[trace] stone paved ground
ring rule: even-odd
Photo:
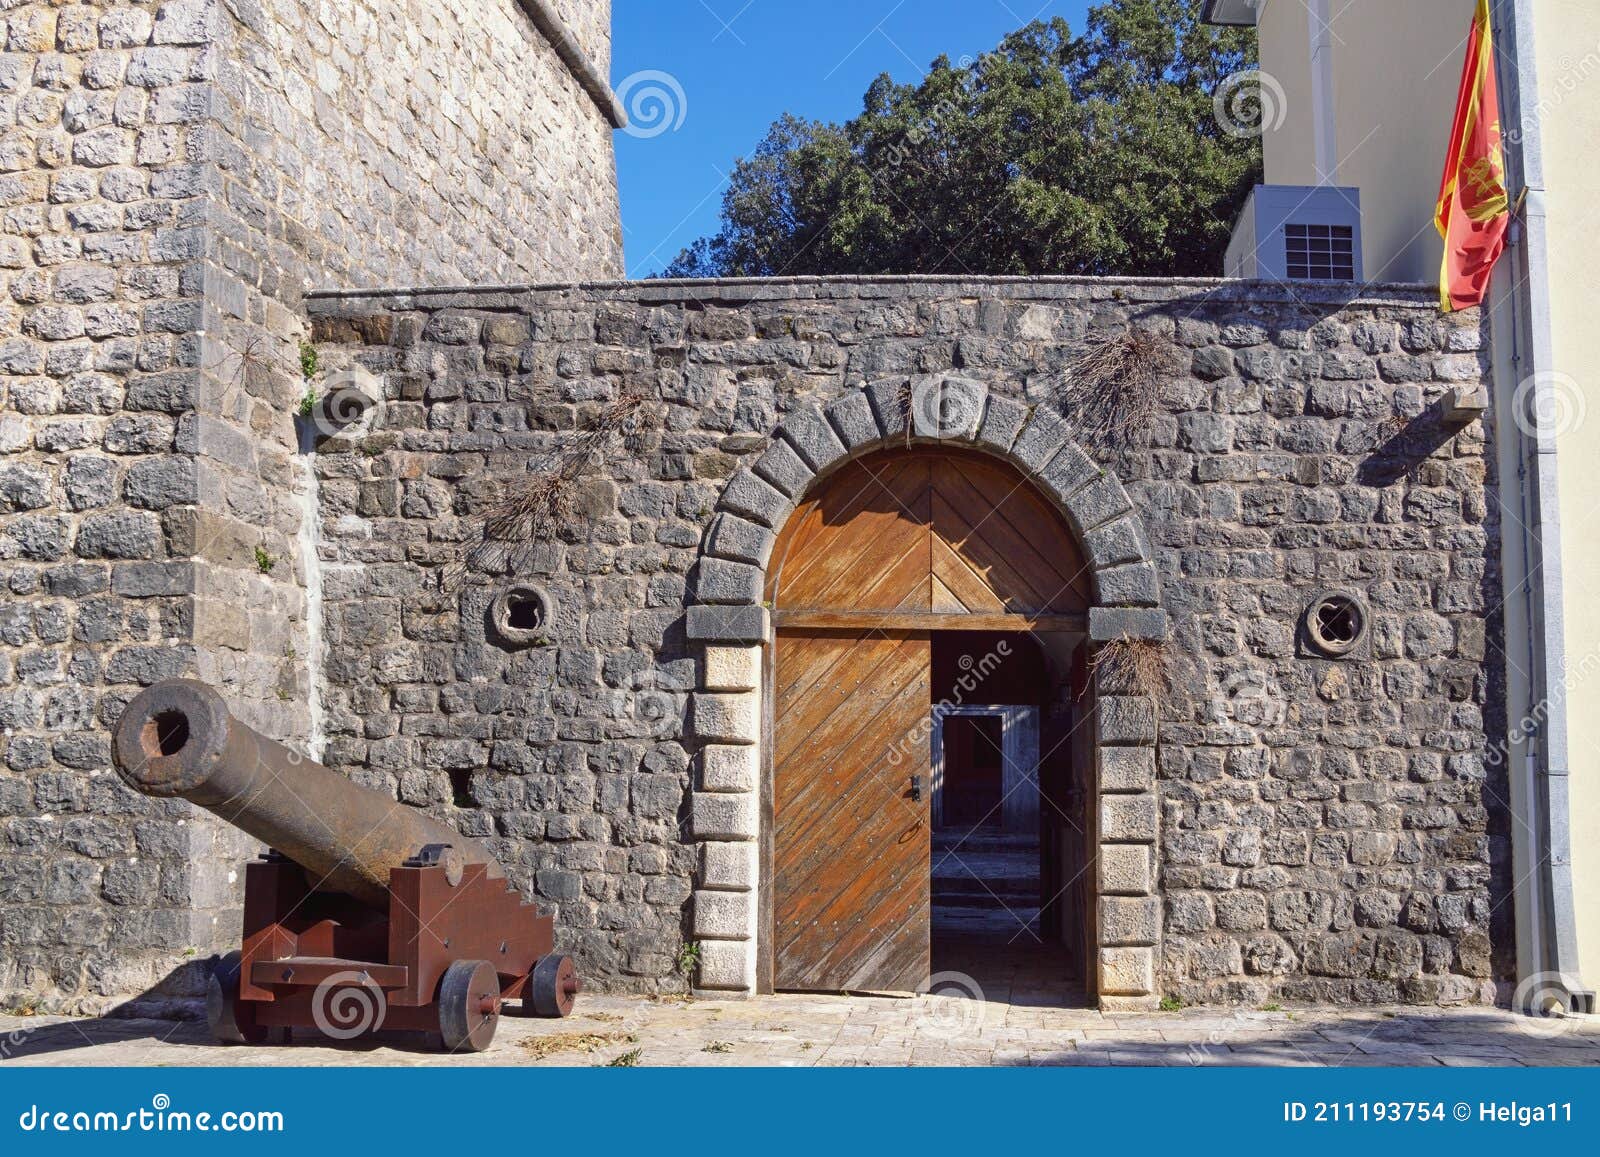
[[[1248,1011],[1194,1009],[1173,1013],[1103,1015],[1099,1011],[931,997],[910,999],[784,996],[748,1001],[666,1001],[634,997],[584,996],[574,1017],[560,1022],[504,1018],[492,1048],[483,1054],[442,1057],[397,1034],[381,1042],[335,1047],[299,1041],[286,1049],[215,1046],[201,1024],[133,1020],[0,1017],[0,1056],[18,1065],[597,1065],[629,1060],[640,1065],[736,1066],[963,1065],[1287,1065],[1292,1066],[1587,1065],[1600,1063],[1600,1018],[1533,1020],[1490,1008]]]

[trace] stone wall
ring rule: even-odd
[[[1485,758],[1485,736],[1501,733],[1496,494],[1481,421],[1446,426],[1440,399],[1485,374],[1475,316],[1441,319],[1428,293],[1388,288],[1351,302],[1330,291],[1241,284],[927,279],[657,284],[451,293],[318,296],[311,304],[316,337],[330,365],[355,359],[383,377],[387,400],[370,435],[328,441],[321,450],[328,761],[495,844],[517,880],[551,906],[585,973],[614,988],[675,989],[697,872],[690,803],[703,737],[686,725],[689,690],[711,686],[684,625],[687,605],[751,600],[735,564],[701,565],[702,547],[727,481],[762,453],[783,418],[876,384],[951,371],[988,385],[989,397],[1057,406],[1069,367],[1095,342],[1133,327],[1153,333],[1179,357],[1145,447],[1107,458],[1140,512],[1172,624],[1159,734],[1158,902],[1138,943],[1158,942],[1157,987],[1189,1001],[1486,999],[1509,972],[1508,834],[1502,766]],[[471,551],[485,514],[522,479],[566,451],[608,404],[638,394],[645,407],[576,494],[574,515],[543,536],[502,553]],[[1326,588],[1352,589],[1368,601],[1373,625],[1366,651],[1340,662],[1306,656],[1296,628],[1308,605]],[[545,588],[555,612],[533,647],[508,651],[487,633],[488,604],[509,575]],[[458,589],[440,579],[469,552],[480,564]]]
[[[609,125],[512,0],[420,4],[120,0],[90,4],[10,3],[0,7],[0,575],[7,594],[0,621],[0,999],[93,1011],[113,997],[160,987],[169,971],[236,938],[238,860],[249,844],[183,805],[148,803],[124,789],[109,768],[105,725],[142,684],[185,673],[219,683],[245,719],[284,739],[303,740],[311,727],[302,513],[307,491],[292,417],[308,387],[300,365],[303,291],[314,286],[606,276],[620,265],[620,241]],[[571,0],[566,9],[585,17],[585,41],[603,52],[608,0]],[[193,994],[194,970],[182,970],[162,991]]]

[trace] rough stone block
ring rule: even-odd
[[[760,697],[752,693],[702,693],[694,694],[692,705],[692,727],[697,737],[711,742],[753,744],[760,741]]]
[[[886,439],[904,435],[908,428],[910,381],[907,376],[896,376],[875,381],[866,387],[867,396],[880,428]]]
[[[707,540],[707,551],[714,556],[752,565],[766,569],[777,536],[772,530],[734,514],[723,513],[714,518]]]
[[[709,646],[705,649],[703,683],[704,690],[722,692],[754,691],[759,687],[762,653],[759,647],[735,647]]]
[[[1064,500],[1064,506],[1075,529],[1080,535],[1132,511],[1133,507],[1120,481],[1110,474],[1102,474],[1099,478],[1075,491]]]
[[[701,890],[694,894],[694,934],[697,940],[729,940],[742,941],[751,939],[753,935],[755,900],[753,893],[713,891]]]
[[[1070,511],[1069,501],[1076,492],[1102,477],[1101,469],[1076,443],[1063,446],[1039,474],[1038,479],[1048,494],[1064,508]]]
[[[710,606],[698,605],[689,607],[686,616],[686,634],[690,641],[725,643],[764,643],[771,637],[770,612],[764,606]]]
[[[702,887],[713,890],[742,891],[754,890],[757,880],[759,844],[754,841],[727,842],[721,841],[708,841],[700,844],[700,881]]]
[[[792,504],[787,496],[768,482],[748,471],[739,471],[730,481],[720,498],[719,509],[747,518],[774,531],[782,526],[792,509]]]
[[[1153,946],[1158,942],[1160,930],[1160,902],[1156,897],[1132,898],[1106,896],[1099,900],[1100,926],[1100,942],[1102,946]]]
[[[1099,991],[1102,997],[1146,997],[1154,992],[1154,951],[1148,947],[1117,947],[1100,949],[1100,968]]]
[[[981,446],[1003,454],[1009,452],[1018,435],[1026,423],[1030,413],[1029,408],[1023,403],[991,394],[975,441]]]
[[[1160,602],[1160,586],[1154,567],[1148,564],[1131,564],[1104,569],[1094,574],[1099,604],[1104,607],[1155,606]]]
[[[975,380],[945,375],[933,375],[912,381],[910,416],[914,437],[939,441],[972,441],[983,416],[989,386]]]
[[[1085,533],[1083,540],[1088,562],[1096,569],[1109,568],[1124,564],[1145,562],[1149,558],[1142,533],[1133,518],[1122,518]]]
[[[1125,638],[1143,641],[1164,642],[1168,634],[1168,616],[1165,610],[1157,608],[1122,608],[1094,607],[1089,610],[1088,622],[1089,640],[1095,643],[1106,643]]]
[[[1031,417],[1014,442],[1011,453],[1014,460],[1029,473],[1042,474],[1045,468],[1070,440],[1070,432],[1065,422],[1048,406],[1042,405],[1035,408]]]
[[[763,573],[759,568],[743,563],[732,562],[724,559],[705,557],[698,564],[695,592],[700,603],[714,605],[758,605],[762,602]]]
[[[850,451],[855,452],[877,444],[882,441],[883,435],[866,393],[854,390],[827,406],[826,413],[841,440]]]
[[[1100,891],[1102,895],[1149,896],[1154,892],[1154,874],[1152,864],[1152,846],[1140,844],[1103,845],[1099,850],[1098,863]]]
[[[1453,385],[1440,400],[1442,420],[1449,426],[1464,425],[1482,416],[1488,408],[1489,398],[1487,388],[1480,384]]]
[[[1102,991],[1097,1002],[1100,1012],[1109,1014],[1132,1013],[1146,1013],[1159,1011],[1161,1002],[1160,997],[1153,993],[1142,995],[1121,995],[1109,994]]]
[[[1153,745],[1157,740],[1157,718],[1154,703],[1147,698],[1136,696],[1100,696],[1095,709],[1098,743],[1110,745]]]
[[[783,435],[794,447],[814,472],[825,473],[846,456],[846,447],[819,409],[804,407],[786,416],[781,426]]]
[[[754,745],[707,745],[701,751],[701,787],[704,791],[717,793],[754,792],[758,789],[760,780],[760,748]]]
[[[708,940],[700,945],[697,980],[698,988],[718,991],[751,992],[756,987],[754,942]]]
[[[695,840],[738,841],[755,841],[759,834],[759,818],[758,797],[753,793],[726,794],[697,792],[691,798],[691,826]]]
[[[789,499],[798,499],[810,485],[815,476],[815,472],[793,445],[786,441],[779,439],[774,441],[765,453],[755,462],[754,469],[756,474]]]
[[[1100,747],[1097,753],[1099,787],[1102,792],[1117,794],[1139,793],[1153,790],[1156,780],[1156,763],[1154,746]]]
[[[1100,798],[1100,837],[1103,843],[1152,843],[1157,839],[1158,823],[1157,801],[1152,793],[1139,795],[1105,795]]]

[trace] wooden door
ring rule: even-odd
[[[1067,525],[1023,477],[1010,468],[972,453],[898,451],[854,461],[841,469],[798,507],[777,540],[766,593],[779,617],[821,612],[852,615],[868,627],[870,618],[918,612],[959,623],[960,618],[1000,614],[1067,616],[1082,614],[1090,603],[1089,569]]]
[[[776,645],[774,686],[777,733],[773,764],[773,858],[774,986],[780,990],[912,992],[930,976],[930,834],[929,830],[931,645],[929,634],[870,632],[780,632]]]

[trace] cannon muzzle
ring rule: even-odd
[[[232,717],[219,693],[193,680],[170,680],[147,688],[131,701],[113,731],[113,760],[121,777],[138,792],[155,797],[180,797],[204,808],[277,850],[303,867],[314,890],[342,892],[378,910],[389,910],[389,873],[429,845],[451,844],[465,864],[485,864],[490,877],[504,878],[504,871],[483,847],[430,816],[350,780],[260,734]]]

